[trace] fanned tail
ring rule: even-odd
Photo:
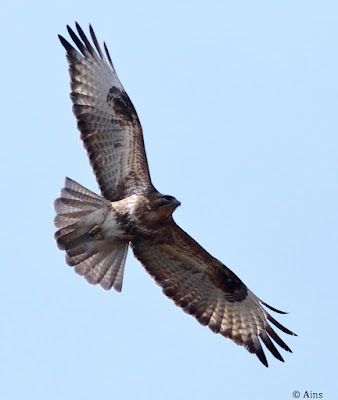
[[[128,243],[121,243],[115,244],[98,239],[93,231],[88,225],[87,221],[95,211],[109,207],[111,202],[87,189],[71,179],[65,178],[65,187],[61,190],[59,198],[55,200],[54,207],[57,214],[54,221],[55,225],[59,230],[54,234],[59,248],[66,251],[66,263],[74,268],[78,274],[84,276],[89,284],[99,284],[103,289],[108,290],[113,287],[116,291],[121,292],[122,286],[124,267],[128,249]]]

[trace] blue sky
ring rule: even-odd
[[[337,330],[337,203],[338,3],[334,1],[173,1],[169,2],[61,1],[56,2],[9,3],[2,7],[1,39],[2,59],[2,188],[3,198],[2,249],[2,287],[0,297],[2,306],[0,396],[7,399],[116,399],[292,399],[292,391],[323,393],[323,398],[334,398],[336,394]],[[285,364],[268,355],[269,369],[242,348],[202,327],[169,301],[129,252],[122,294],[90,286],[64,263],[64,255],[54,246],[53,204],[66,175],[98,193],[98,187],[79,139],[69,97],[69,79],[64,49],[58,41],[57,34],[67,35],[65,24],[73,25],[76,19],[86,31],[91,22],[100,42],[106,41],[119,76],[136,108],[142,123],[152,179],[159,191],[176,196],[183,204],[175,214],[176,222],[211,253],[235,272],[255,294],[271,305],[291,313],[277,319],[300,336],[293,337],[282,336],[295,353],[283,353]]]

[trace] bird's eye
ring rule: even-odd
[[[162,197],[164,198],[163,199],[167,201],[171,201],[173,198],[174,197],[166,195]]]

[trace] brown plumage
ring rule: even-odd
[[[66,262],[75,268],[76,273],[84,276],[90,284],[100,284],[105,290],[113,288],[121,292],[124,267],[129,244],[137,258],[148,272],[163,289],[164,294],[170,298],[187,313],[191,314],[203,325],[207,325],[214,333],[219,333],[256,354],[264,365],[268,365],[261,343],[265,345],[277,359],[284,361],[271,339],[288,352],[292,351],[270,326],[268,320],[286,334],[295,335],[275,320],[261,305],[265,306],[276,312],[283,313],[269,306],[254,295],[234,273],[206,251],[174,222],[172,214],[180,203],[174,197],[163,195],[156,190],[151,182],[144,146],[142,130],[137,114],[115,71],[105,43],[105,53],[101,50],[91,25],[90,32],[95,50],[78,24],[76,24],[79,38],[69,26],[68,31],[78,50],[60,35],[60,40],[67,52],[71,81],[73,109],[84,146],[87,152],[103,196],[99,196],[68,178],[59,198],[55,202],[56,217],[55,224],[58,229],[55,236],[59,248],[66,251]]]

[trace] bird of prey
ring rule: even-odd
[[[264,365],[269,366],[262,347],[262,342],[278,360],[284,361],[273,341],[285,350],[292,352],[271,326],[269,322],[288,335],[295,335],[274,319],[263,307],[264,306],[278,313],[285,313],[270,306],[261,300],[227,267],[212,256],[174,222],[172,215],[180,203],[175,197],[159,193],[153,185],[149,173],[141,125],[134,107],[118,78],[105,43],[102,51],[91,25],[89,28],[93,46],[77,22],[77,34],[67,25],[68,31],[77,49],[60,35],[59,39],[66,50],[71,82],[71,98],[78,128],[103,197],[96,194],[67,177],[64,186],[54,204],[56,212],[55,225],[58,229],[55,235],[58,247],[66,252],[66,263],[71,266],[91,284],[99,284],[103,289],[121,291],[125,263],[129,245],[138,260],[170,299],[187,313],[193,315],[199,323],[245,347],[250,353],[254,353]]]

